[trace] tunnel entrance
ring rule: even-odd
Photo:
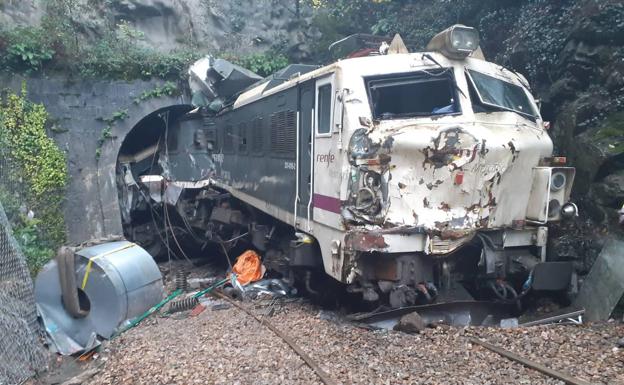
[[[192,109],[191,105],[173,105],[155,111],[146,116],[137,123],[124,139],[119,151],[116,164],[116,178],[120,210],[124,235],[127,239],[138,244],[148,251],[156,260],[170,257],[172,253],[177,254],[181,253],[176,243],[184,244],[185,252],[187,245],[195,244],[185,239],[188,233],[182,230],[175,240],[170,234],[178,235],[171,227],[167,228],[167,222],[179,222],[176,213],[166,209],[166,205],[154,206],[153,202],[145,191],[139,187],[139,181],[141,177],[150,175],[155,176],[163,174],[163,163],[159,156],[161,148],[167,145],[166,137],[169,130],[174,122]]]

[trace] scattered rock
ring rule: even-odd
[[[336,322],[340,321],[340,317],[336,312],[329,310],[321,309],[318,314],[319,319],[329,321]]]
[[[226,303],[217,303],[212,306],[211,309],[213,311],[225,310],[231,308],[231,305]]]
[[[200,303],[201,304],[199,304],[193,308],[189,315],[191,317],[195,317],[202,313],[202,312],[206,310],[206,306]]]
[[[417,312],[413,312],[406,315],[402,316],[397,325],[395,325],[394,330],[401,331],[408,333],[419,333],[424,330],[427,326],[425,322]]]
[[[308,303],[283,303],[284,310],[274,315],[269,322],[289,335],[302,349],[340,384],[512,384],[555,385],[559,382],[479,347],[471,345],[467,337],[472,336],[500,346],[532,360],[596,384],[624,384],[623,349],[615,347],[613,343],[624,336],[624,323],[616,322],[574,326],[554,325],[509,329],[485,327],[445,328],[427,329],[419,334],[411,334],[364,330],[345,322],[327,322],[320,319],[319,308]],[[170,318],[153,318],[158,322],[142,324],[109,343],[103,370],[88,383],[96,385],[131,384],[194,384],[215,383],[307,385],[321,383],[312,370],[277,336],[235,307],[177,321]],[[265,308],[256,308],[257,302],[246,303],[259,317]],[[548,338],[542,338],[542,332],[547,332]]]
[[[188,285],[191,290],[198,290],[207,288],[213,284],[216,283],[216,279],[213,277],[209,277],[211,278],[188,278],[187,281]]]
[[[81,385],[88,382],[93,376],[100,372],[100,368],[94,368],[85,371],[78,375],[62,383],[61,385]]]

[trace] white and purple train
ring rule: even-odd
[[[477,32],[472,28],[456,25],[435,36],[423,52],[408,53],[399,38],[377,50],[365,50],[326,66],[292,65],[264,80],[223,60],[205,59],[190,71],[198,108],[169,123],[162,139],[136,156],[120,156],[119,175],[124,187],[126,235],[148,248],[160,238],[147,236],[155,205],[170,206],[169,224],[185,239],[192,239],[199,245],[218,242],[228,248],[242,245],[259,250],[267,267],[315,292],[312,276],[325,273],[368,301],[387,303],[395,307],[431,302],[439,298],[495,297],[505,301],[517,301],[529,290],[566,290],[573,275],[571,264],[548,261],[546,250],[549,224],[577,214],[576,206],[569,201],[575,168],[565,167],[565,158],[553,156],[553,145],[525,77],[483,59]],[[137,225],[143,209],[145,227]]]

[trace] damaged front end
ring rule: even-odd
[[[350,283],[350,291],[361,292],[367,300],[388,299],[391,306],[398,307],[430,302],[442,295],[445,299],[490,298],[506,301],[518,301],[531,288],[538,290],[566,290],[572,277],[571,265],[560,265],[546,260],[547,224],[576,214],[576,207],[569,200],[575,169],[547,163],[551,159],[552,143],[545,130],[530,95],[516,79],[514,83],[456,65],[445,68],[400,74],[365,77],[371,116],[350,117],[360,126],[352,132],[348,149],[349,173],[347,198],[342,208],[342,216],[346,230],[344,280]],[[515,99],[509,109],[491,95],[492,100],[479,97],[486,87],[501,89]]]

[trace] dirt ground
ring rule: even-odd
[[[624,348],[617,348],[617,341],[624,336],[624,323],[615,322],[577,326],[545,326],[511,329],[469,327],[465,328],[437,327],[414,335],[391,331],[370,331],[346,322],[337,315],[301,301],[281,305],[265,306],[248,302],[244,304],[286,333],[339,384],[557,384],[562,383],[471,343],[467,337],[475,336],[558,370],[564,371],[595,384],[624,384]],[[165,318],[154,317],[108,344],[91,365],[101,365],[101,371],[86,383],[97,384],[319,384],[321,380],[286,343],[264,326],[236,307],[212,311],[214,302],[196,317],[183,312]]]

